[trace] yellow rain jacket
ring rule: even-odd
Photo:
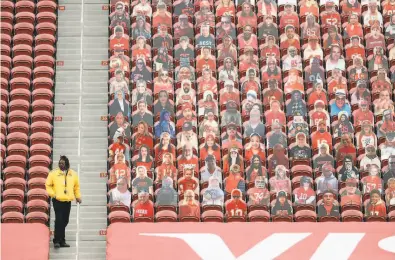
[[[81,198],[80,189],[79,179],[77,173],[69,168],[67,176],[58,168],[50,171],[46,181],[46,190],[50,197],[63,202],[72,201],[77,198]]]

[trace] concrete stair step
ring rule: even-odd
[[[108,96],[106,95],[99,94],[93,95],[89,94],[84,97],[83,95],[82,104],[96,104],[100,105],[104,107],[107,107],[108,105]]]
[[[58,37],[57,46],[57,50],[69,50],[76,49],[80,50],[81,46],[81,37]]]
[[[86,131],[81,132],[81,137],[84,138],[95,138],[99,137],[103,138],[107,138],[107,132],[99,131],[93,129],[90,131],[84,130]]]
[[[56,76],[56,85],[59,83],[63,83],[67,84],[72,83],[78,83],[78,85],[80,81],[80,77],[79,68],[77,71],[77,69],[73,71],[57,71]],[[57,86],[56,89],[55,91],[57,91]]]
[[[100,90],[101,91],[102,91],[106,90],[106,94],[108,94],[108,83],[106,82],[99,82],[95,83],[89,82],[84,82],[83,85],[83,92],[86,93],[84,92],[94,93]]]
[[[76,48],[72,49],[58,49],[57,51],[57,55],[59,58],[60,59],[64,57],[66,57],[70,55],[71,56],[76,56],[74,57],[78,56],[78,59],[81,59],[80,52],[81,52],[80,48]]]
[[[78,249],[76,244],[77,234],[77,208],[74,201],[72,205],[69,224],[66,231],[66,240],[71,244],[71,248],[54,250],[51,242],[50,259],[65,260],[71,259],[88,260],[93,259],[97,260],[106,259],[106,237],[100,235],[100,230],[107,229],[107,213],[106,178],[101,178],[100,173],[107,171],[107,151],[108,147],[107,132],[108,122],[100,120],[102,116],[108,115],[108,66],[102,66],[102,60],[108,60],[108,48],[109,42],[108,19],[109,11],[102,9],[103,4],[108,5],[108,0],[84,0],[84,7],[79,0],[59,0],[57,4],[65,6],[65,11],[59,11],[58,22],[58,47],[57,60],[64,61],[64,66],[57,66],[55,97],[55,116],[61,116],[63,120],[54,122],[54,145],[53,158],[57,158],[62,154],[68,154],[73,170],[79,170],[80,183],[83,201],[79,208],[79,218]],[[55,215],[52,207],[50,214],[50,229],[54,228]],[[83,7],[83,14],[83,25],[81,21],[81,11]],[[84,37],[81,44],[81,28]],[[52,165],[57,167],[57,160]],[[83,70],[80,74],[81,63]]]
[[[109,32],[108,27],[100,26],[84,26],[84,36],[94,36],[105,37],[109,37]]]
[[[109,80],[108,75],[108,68],[104,68],[101,70],[84,70],[83,73],[83,81],[86,82],[106,82]]]
[[[106,172],[107,170],[107,162],[95,162],[97,163],[83,164],[80,167],[80,171],[92,173],[90,172],[98,172],[98,173],[102,172]]]
[[[54,132],[54,137],[69,138],[78,138],[79,134],[79,129],[77,128],[58,127]]]

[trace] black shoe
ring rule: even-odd
[[[57,249],[61,247],[60,243],[54,243],[54,248]]]
[[[60,247],[66,247],[67,248],[71,246],[65,242],[61,242],[63,243],[60,243]]]

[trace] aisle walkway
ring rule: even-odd
[[[107,143],[107,121],[101,121],[101,116],[107,115],[108,89],[107,85],[108,77],[107,66],[103,66],[102,61],[108,60],[108,11],[102,9],[103,4],[109,2],[105,0],[60,0],[58,31],[57,56],[57,65],[55,96],[55,117],[61,117],[61,121],[54,122],[54,164],[56,168],[60,155],[67,155],[74,170],[78,171],[81,183],[82,203],[78,212],[76,204],[73,203],[70,219],[65,238],[72,248],[54,249],[51,241],[50,259],[65,259],[96,260],[105,259],[105,237],[100,235],[100,230],[106,229],[107,224],[106,199],[105,193],[106,187],[106,179],[100,177],[100,173],[106,171]],[[51,231],[54,226],[54,212],[51,208]]]

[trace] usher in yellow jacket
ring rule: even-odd
[[[47,178],[46,183],[46,190],[51,198],[56,198],[56,200],[64,202],[72,201],[77,198],[81,198],[80,189],[79,179],[77,173],[70,169],[68,170],[67,179],[65,174],[58,167],[50,172]],[[66,184],[67,182],[67,188]]]

